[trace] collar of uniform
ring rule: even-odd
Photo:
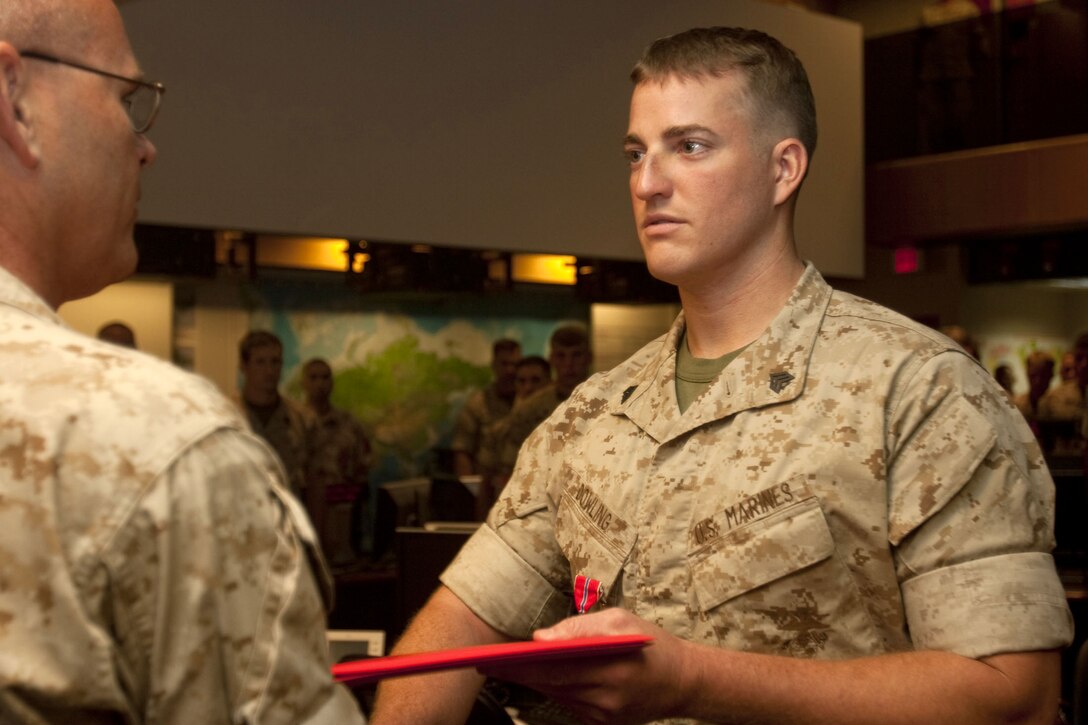
[[[63,321],[56,312],[42,298],[23,282],[4,268],[0,266],[0,304],[5,304],[20,310],[35,317],[60,325],[64,325]]]
[[[760,337],[733,361],[682,416],[679,411],[675,390],[676,349],[685,326],[682,312],[666,336],[656,358],[642,370],[633,383],[635,389],[622,400],[613,401],[612,412],[625,415],[661,444],[710,422],[723,419],[740,411],[793,400],[803,392],[810,357],[832,290],[813,266],[808,265],[786,304]]]
[[[676,351],[686,326],[684,314],[682,310],[660,343],[657,355],[636,373],[625,388],[610,402],[610,413],[618,415],[625,415],[661,444],[668,436],[669,431],[677,425],[681,417],[676,396],[675,373]]]

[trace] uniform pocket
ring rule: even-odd
[[[744,498],[692,526],[689,546],[693,607],[701,613],[704,640],[726,648],[798,657],[845,657],[872,654],[885,648],[850,567],[843,561],[819,498],[811,493],[800,476]]]
[[[832,536],[817,499],[811,498],[775,512],[771,515],[723,534],[692,554],[691,561],[694,588],[700,609],[706,612],[742,594],[816,564],[832,556],[835,547]]]
[[[570,583],[573,590],[575,579],[580,575],[598,582],[600,593],[599,602],[614,601],[623,567],[635,543],[636,535],[607,505],[586,488],[580,486],[572,492],[563,492],[556,511],[555,538],[570,566]]]

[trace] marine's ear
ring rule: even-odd
[[[40,163],[30,122],[33,114],[29,111],[27,101],[27,81],[26,70],[23,60],[16,49],[9,43],[0,41],[0,143],[17,162],[28,169],[35,169]]]
[[[779,141],[773,149],[772,156],[775,167],[775,204],[779,205],[787,201],[794,195],[804,179],[807,172],[808,162],[808,154],[803,144],[798,139],[790,137]]]

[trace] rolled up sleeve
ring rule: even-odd
[[[919,649],[945,650],[976,658],[1000,653],[1052,649],[1067,646],[1072,629],[1072,619],[1061,583],[1055,575],[1051,557],[1040,552],[991,557],[941,569],[915,577],[902,585],[903,598],[914,644]]]
[[[546,423],[531,434],[519,454],[513,475],[488,517],[441,576],[441,581],[456,594],[479,616],[496,629],[514,638],[528,638],[535,629],[553,624],[567,615],[570,609],[569,565],[556,540],[554,531],[555,509],[551,491],[557,483],[552,467],[555,457],[547,455],[550,432]]]
[[[1026,423],[985,371],[961,354],[947,353],[932,359],[912,380],[892,429],[897,436],[889,447],[894,453],[890,469],[889,539],[894,549],[910,637],[918,648],[947,650],[975,658],[1001,653],[1054,649],[1072,641],[1072,620],[1053,560],[1054,487],[1042,456]]]

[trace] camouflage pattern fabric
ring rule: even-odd
[[[1062,647],[1072,639],[1072,620],[1052,558],[1054,486],[1030,429],[988,373],[944,336],[876,304],[833,291],[810,264],[783,311],[681,415],[675,396],[675,352],[685,326],[682,314],[669,332],[618,367],[589,379],[532,434],[521,451],[513,476],[487,520],[441,577],[482,619],[519,639],[572,613],[572,584],[580,574],[600,583],[600,606],[621,606],[687,640],[730,649],[807,658],[844,658],[917,649],[949,650],[970,657]]]
[[[355,500],[367,489],[368,483],[371,447],[367,436],[358,420],[349,411],[333,408],[321,416],[306,408],[313,421],[313,445],[309,465],[308,480],[325,490],[329,503]]]
[[[88,338],[67,329],[46,303],[4,270],[0,269],[0,462],[0,723],[349,723],[362,721],[353,698],[329,676],[323,596],[330,584],[305,518],[282,484],[283,472],[268,446],[248,432],[235,407],[205,381],[138,352]]]
[[[498,472],[508,475],[514,468],[520,448],[529,436],[556,408],[564,399],[559,397],[556,386],[551,385],[534,393],[525,399],[516,403],[510,415],[495,426],[492,434],[496,444]]]
[[[1037,418],[1049,420],[1080,420],[1084,412],[1084,399],[1076,380],[1067,380],[1045,392],[1038,402]]]
[[[325,554],[330,563],[337,564],[352,561],[356,556],[352,540],[353,528],[352,518],[357,502],[361,497],[364,502],[369,498],[368,485],[371,447],[367,436],[358,420],[349,411],[333,408],[321,415],[307,406],[307,411],[313,419],[313,447],[308,470],[308,486],[315,486],[323,492],[327,508],[320,537]]]
[[[458,415],[450,443],[450,450],[467,453],[473,456],[477,473],[489,473],[495,470],[496,462],[496,449],[492,434],[493,426],[511,412],[512,404],[498,395],[493,384],[471,393]]]
[[[291,492],[302,500],[307,483],[307,472],[313,447],[313,421],[308,411],[297,403],[281,396],[277,407],[269,420],[264,424],[237,396],[236,401],[245,413],[252,430],[266,440],[277,453],[287,473]]]

